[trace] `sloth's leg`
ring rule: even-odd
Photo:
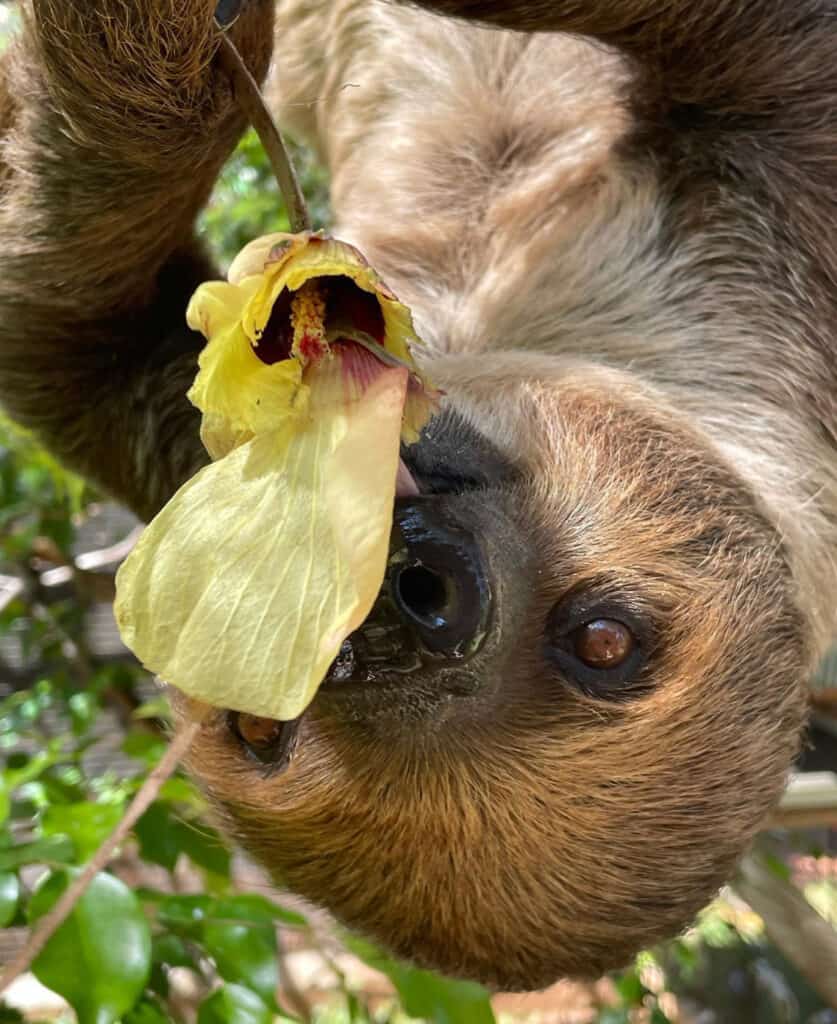
[[[214,0],[33,0],[24,7],[25,30],[5,57],[0,78],[0,128],[4,133],[0,210],[0,400],[16,419],[35,430],[63,457],[147,518],[203,459],[197,435],[197,417],[184,397],[202,340],[186,328],[183,315],[191,290],[214,271],[192,237],[194,220],[244,125],[215,59]],[[231,31],[256,76],[266,72],[272,41],[273,4],[268,0],[250,0]]]

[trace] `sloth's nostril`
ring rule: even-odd
[[[442,575],[418,563],[401,570],[395,582],[395,598],[403,612],[414,619],[425,628],[441,628],[447,624],[446,613],[449,609],[450,599],[449,582]]]

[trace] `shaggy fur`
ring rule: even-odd
[[[417,315],[429,373],[447,391],[450,412],[429,428],[431,437],[489,440],[508,468],[473,488],[429,498],[478,537],[491,571],[495,602],[489,635],[472,661],[379,680],[378,688],[323,692],[302,724],[300,751],[286,775],[266,779],[218,714],[207,723],[190,764],[231,832],[285,883],[401,955],[503,988],[534,988],[565,974],[596,974],[682,927],[727,877],[781,792],[802,729],[805,677],[835,625],[837,501],[836,256],[831,240],[837,4],[824,0],[658,0],[527,3],[438,0],[438,10],[552,34],[519,34],[477,27],[376,0],[279,0],[275,92],[283,118],[318,145],[331,170],[339,234],[357,243]],[[33,0],[30,27],[7,67],[6,189],[0,219],[0,389],[11,411],[146,516],[202,461],[194,416],[182,398],[201,342],[181,325],[187,295],[209,270],[194,248],[190,225],[241,125],[212,59],[209,4],[182,0]],[[549,612],[576,595],[617,602],[646,625],[653,640],[641,687],[618,702],[582,695],[544,656]],[[272,4],[251,0],[234,31],[257,74],[268,57]]]

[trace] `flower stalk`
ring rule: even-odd
[[[311,230],[311,220],[297,176],[283,139],[265,103],[258,85],[251,75],[235,45],[220,24],[216,21],[220,37],[219,60],[232,85],[235,99],[257,133],[271,165],[285,203],[292,232],[297,233]]]

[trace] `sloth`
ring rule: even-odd
[[[507,0],[437,0],[417,6],[371,0],[231,0],[218,9],[254,75],[263,80],[278,40],[270,94],[284,123],[315,146],[330,171],[336,235],[357,245],[412,311],[426,347],[417,355],[446,398],[417,445],[403,452],[419,493],[397,498],[388,576],[367,622],[349,638],[313,704],[296,726],[213,709],[188,759],[227,833],[267,867],[274,879],[402,958],[499,989],[537,989],[562,976],[594,976],[682,929],[726,880],[779,799],[804,726],[806,677],[830,636],[837,589],[837,361],[837,254],[828,225],[837,205],[837,4],[829,0]],[[204,461],[197,414],[185,399],[203,340],[185,327],[183,311],[196,284],[219,274],[197,239],[194,222],[244,125],[217,59],[213,0],[29,0],[23,32],[2,63],[3,196],[0,217],[0,393],[7,409],[65,459],[147,520]]]

